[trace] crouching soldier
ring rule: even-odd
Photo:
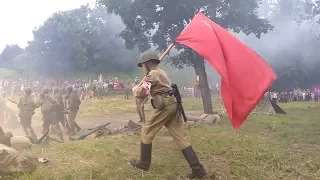
[[[145,51],[140,57],[138,67],[142,67],[143,71],[146,75],[146,79],[141,86],[135,86],[133,89],[133,94],[138,98],[144,99],[150,94],[153,98],[151,102],[154,108],[151,117],[144,122],[141,132],[141,152],[139,160],[130,160],[131,165],[137,168],[147,171],[149,168],[151,162],[152,146],[152,141],[159,130],[164,126],[166,127],[177,144],[188,162],[193,172],[187,176],[190,179],[205,177],[206,173],[204,167],[200,163],[191,145],[187,136],[185,135],[183,127],[183,118],[176,116],[178,109],[177,103],[174,97],[170,96],[168,92],[172,90],[170,80],[167,75],[166,72],[159,68],[158,65],[160,61],[156,53],[149,51]]]

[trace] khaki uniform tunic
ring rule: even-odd
[[[150,93],[146,92],[146,88],[143,87],[143,85],[133,88],[133,93],[135,97],[143,99],[147,97],[150,94],[152,97],[158,94],[163,94],[165,107],[161,110],[155,109],[152,111],[152,115],[147,119],[142,128],[141,135],[141,139],[142,143],[147,144],[151,144],[155,136],[160,129],[164,126],[167,128],[170,134],[177,144],[181,150],[191,145],[188,138],[185,134],[183,126],[183,120],[181,116],[176,120],[176,115],[177,107],[176,100],[172,97],[166,94],[172,89],[170,80],[165,71],[157,67],[150,71],[145,80],[147,82],[151,84]]]

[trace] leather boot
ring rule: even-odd
[[[131,165],[137,168],[148,172],[149,168],[151,161],[152,145],[153,144],[143,144],[141,141],[141,149],[140,156],[140,160],[131,159],[130,162]]]
[[[192,179],[197,178],[201,178],[205,176],[207,174],[204,168],[200,163],[198,158],[193,149],[191,146],[188,147],[182,150],[182,152],[184,156],[188,162],[191,169],[192,169],[192,173],[187,176],[187,178]]]

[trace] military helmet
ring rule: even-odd
[[[70,93],[72,93],[73,89],[73,87],[72,86],[68,86],[67,88],[67,92]]]
[[[142,67],[142,65],[141,64],[151,60],[157,60],[158,65],[160,62],[159,58],[156,52],[152,51],[148,51],[150,50],[146,51],[140,55],[139,60],[137,65],[138,67]]]
[[[26,94],[31,94],[32,92],[31,88],[29,87],[28,87],[24,88],[25,95]]]

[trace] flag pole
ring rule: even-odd
[[[170,44],[166,50],[159,58],[160,61],[163,60],[163,59],[169,52],[173,47],[175,44],[175,42],[174,42]]]
[[[175,42],[174,42],[172,43],[171,43],[165,51],[159,58],[160,61],[164,60],[163,59],[169,52],[173,47],[175,44]],[[144,76],[144,77],[137,86],[141,86],[143,82],[146,78],[146,76]]]

